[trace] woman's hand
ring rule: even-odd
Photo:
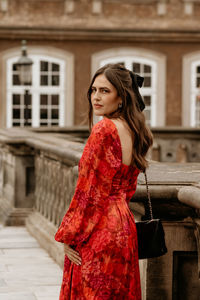
[[[70,261],[71,261],[77,265],[81,265],[81,258],[78,252],[72,249],[69,245],[65,244],[64,245],[64,250],[65,256],[66,254]]]

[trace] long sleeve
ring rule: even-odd
[[[74,195],[69,208],[63,219],[61,224],[54,238],[59,242],[60,242],[72,245],[78,245],[86,241],[92,232],[95,226],[99,221],[103,212],[106,208],[106,201],[109,195],[112,185],[112,180],[120,166],[121,161],[115,144],[116,142],[113,137],[111,128],[106,127],[104,120],[102,120],[95,125],[84,149],[83,154],[79,163],[79,174]]]

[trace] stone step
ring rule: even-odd
[[[5,300],[59,300],[59,294],[62,278],[62,271],[59,266],[55,263],[45,250],[41,248],[37,241],[28,232],[25,227],[1,227],[0,228],[0,299]]]

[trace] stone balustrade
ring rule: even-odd
[[[70,203],[74,188],[78,172],[77,171],[77,166],[73,167],[66,164],[60,160],[51,159],[50,157],[45,156],[45,153],[41,153],[36,155],[35,160],[35,174],[36,178],[35,201],[35,209],[42,215],[55,225],[58,226],[63,218],[64,213],[67,209]]]

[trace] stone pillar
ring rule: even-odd
[[[2,12],[7,12],[8,10],[8,0],[0,0],[0,8]]]
[[[102,1],[100,0],[93,0],[92,3],[92,13],[97,15],[102,13]]]
[[[25,219],[32,210],[34,202],[34,184],[35,180],[34,171],[34,157],[29,148],[19,144],[17,145],[7,145],[0,149],[1,155],[0,154],[1,162],[1,169],[0,202],[0,222],[6,225],[21,225],[25,224]]]
[[[189,16],[193,15],[194,5],[194,0],[183,0],[184,2],[184,11],[185,15],[191,15]]]
[[[176,151],[176,162],[182,163],[186,163],[188,161],[187,156],[187,146],[184,144],[179,144]]]
[[[154,142],[151,152],[151,159],[155,161],[160,161],[161,159],[161,148],[159,144],[155,142]]]
[[[65,13],[70,14],[74,12],[75,8],[75,0],[65,0],[64,4],[65,6]]]
[[[167,0],[159,0],[157,4],[157,13],[159,16],[163,16],[166,15],[167,11],[167,6],[166,4]]]

